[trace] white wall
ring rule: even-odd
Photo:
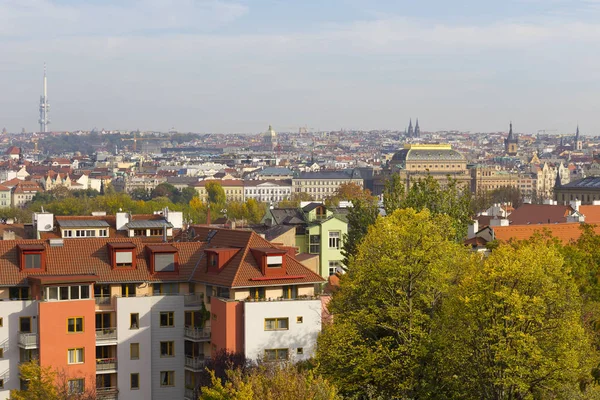
[[[297,361],[310,358],[315,353],[317,336],[321,330],[321,300],[290,300],[286,301],[244,302],[244,328],[246,357],[253,360],[264,357],[264,349],[287,348],[292,360]],[[282,331],[265,331],[265,318],[282,318],[289,317],[289,329]],[[298,348],[303,348],[303,355],[296,354]],[[303,317],[303,323],[297,323],[297,317]]]
[[[185,376],[184,369],[185,360],[184,355],[184,296],[152,296],[151,325],[151,330],[152,336],[150,349],[152,360],[152,370],[151,374],[152,386],[152,399],[158,400],[173,399],[184,399]],[[160,341],[175,341],[175,357],[160,357]],[[160,387],[160,371],[174,371],[175,385],[172,387]],[[171,311],[175,312],[174,319],[174,327],[160,327],[160,311]]]
[[[118,341],[117,352],[118,367],[117,384],[119,391],[119,400],[125,400],[150,399],[152,394],[151,374],[152,370],[151,341],[152,297],[131,297],[127,298],[116,297],[117,337]],[[139,373],[140,379],[140,390],[130,390],[130,373]],[[140,353],[139,360],[130,360],[130,343],[139,343]],[[130,329],[130,313],[139,313],[140,319],[140,329]]]
[[[4,356],[0,361],[0,378],[4,378],[4,388],[0,390],[0,400],[5,400],[9,398],[10,390],[20,388],[18,364],[20,360],[20,350],[18,343],[19,317],[34,316],[37,318],[32,319],[32,332],[38,332],[37,320],[38,310],[38,306],[37,302],[31,301],[11,301],[5,300],[0,302],[0,315],[3,319],[3,325],[0,329],[0,344],[4,349]]]

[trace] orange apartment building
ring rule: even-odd
[[[297,260],[292,252],[272,244],[251,231],[220,229],[194,226],[192,230],[166,241],[140,235],[116,235],[110,226],[107,237],[55,237],[48,239],[0,241],[0,399],[7,399],[11,390],[27,384],[19,379],[18,363],[33,359],[62,372],[72,390],[94,389],[98,399],[196,399],[198,394],[197,377],[212,354],[221,349],[244,353],[249,359],[305,359],[312,355],[321,325],[321,299],[315,296],[315,285],[323,283],[322,278]],[[62,223],[62,228],[75,229],[70,223]],[[84,226],[85,217],[73,218]]]

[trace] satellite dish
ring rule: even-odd
[[[52,226],[50,224],[46,224],[48,225],[45,225],[45,229],[51,229]]]

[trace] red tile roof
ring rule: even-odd
[[[566,218],[570,213],[574,211],[569,205],[550,205],[528,204],[524,204],[513,211],[508,217],[511,225],[541,224],[548,223],[566,223]]]
[[[576,241],[581,235],[581,223],[562,223],[558,224],[548,224],[526,225],[497,226],[493,227],[495,238],[500,241],[509,241],[510,239],[521,240],[529,239],[535,232],[543,233],[548,232],[552,236],[558,238],[563,243],[568,243],[572,241]],[[596,234],[600,234],[600,227],[596,226],[594,230]]]
[[[266,247],[279,250],[282,248],[272,244],[251,230],[239,230],[223,229],[194,225],[194,229],[199,240],[206,240],[210,231],[213,230],[217,232],[205,248],[241,248],[224,266],[219,273],[207,272],[208,268],[206,258],[201,259],[192,279],[211,284],[228,287],[240,287],[271,286],[285,284],[319,283],[324,282],[323,278],[309,269],[287,252],[284,256],[286,260],[286,277],[273,277],[263,280],[264,276],[251,250],[258,249],[264,252]],[[257,282],[257,278],[262,279]]]
[[[581,205],[579,208],[579,212],[585,216],[585,221],[586,223],[595,224],[600,223],[600,205]]]

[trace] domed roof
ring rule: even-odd
[[[276,131],[273,129],[271,125],[270,124],[268,129],[264,134],[264,136],[267,137],[275,138],[277,135]]]

